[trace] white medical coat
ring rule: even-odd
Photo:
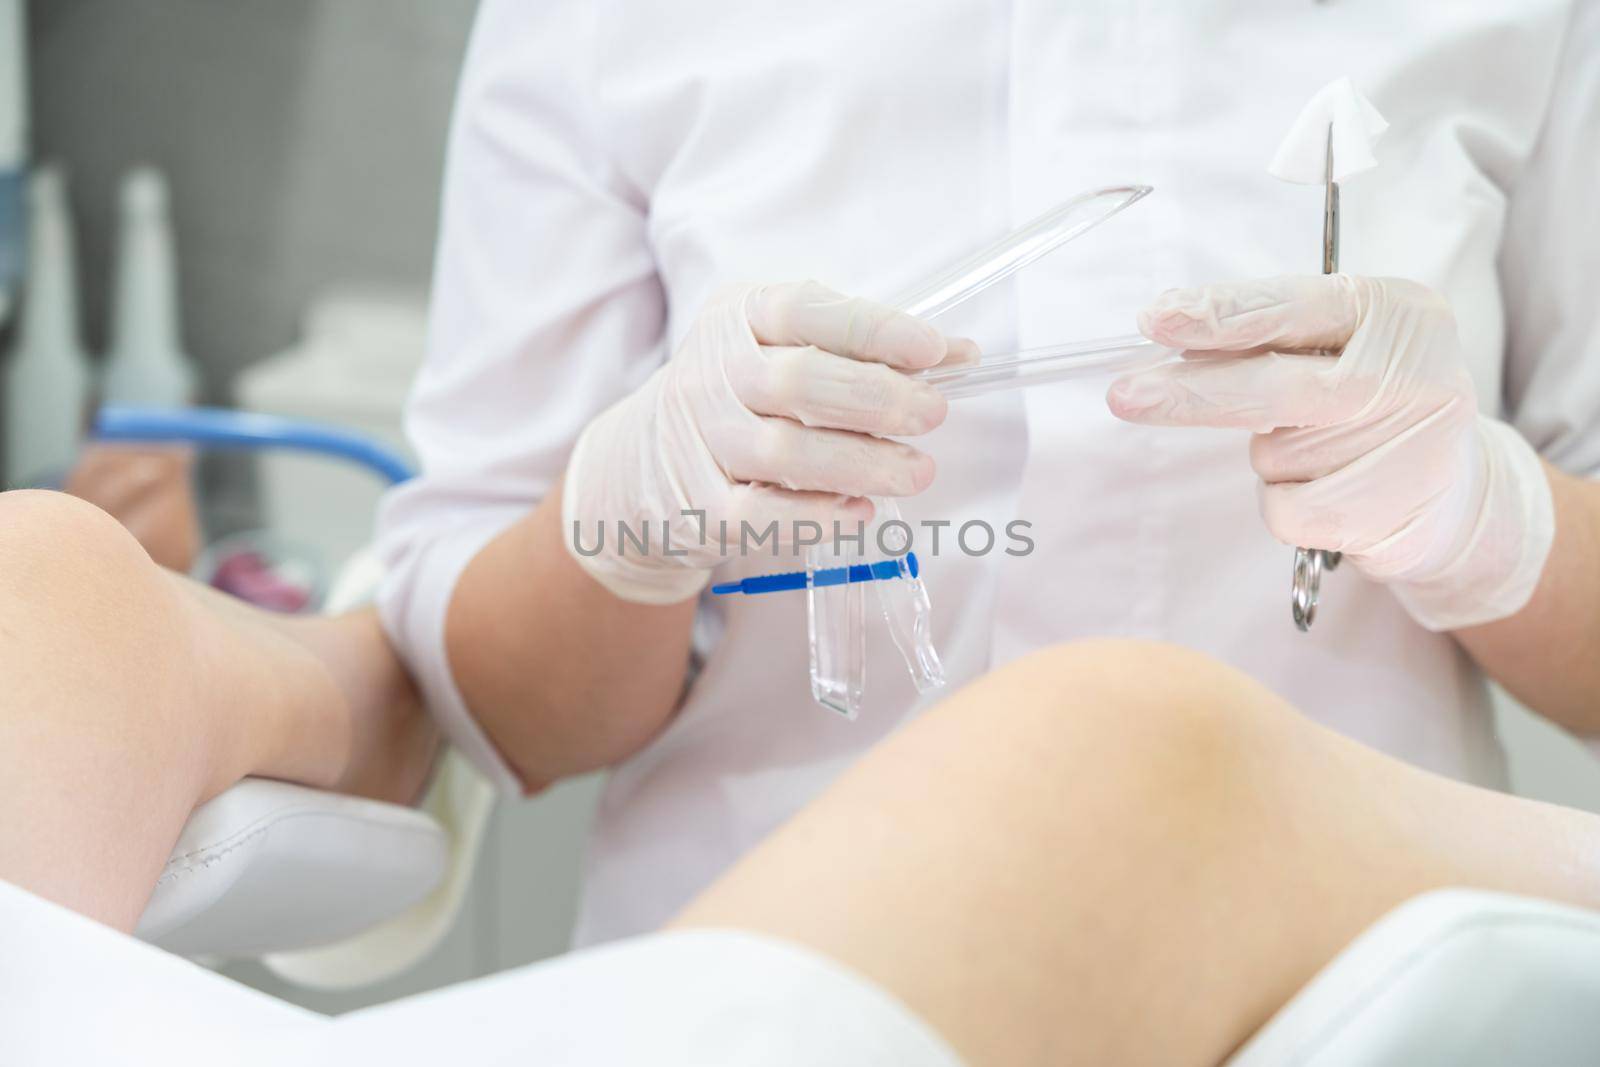
[[[582,426],[659,366],[711,291],[728,282],[815,278],[843,291],[883,298],[1081,189],[1150,182],[1151,198],[939,322],[995,351],[1132,331],[1134,311],[1165,287],[1320,268],[1321,189],[1277,183],[1264,167],[1302,104],[1324,83],[1348,73],[1390,121],[1376,168],[1344,185],[1342,269],[1418,279],[1451,299],[1483,407],[1510,420],[1551,460],[1578,474],[1600,472],[1600,210],[1600,4],[1557,0],[1375,3],[1014,0],[646,2],[488,0],[469,49],[451,141],[429,354],[407,418],[425,473],[385,503],[383,617],[453,739],[501,784],[516,784],[452,686],[442,645],[443,617],[458,573],[477,550],[550,490]],[[1435,771],[1490,784],[1504,776],[1483,679],[1452,639],[1416,626],[1386,591],[1347,567],[1327,577],[1316,629],[1301,635],[1289,621],[1290,551],[1262,529],[1244,433],[1127,426],[1106,412],[1103,380],[955,403],[946,424],[923,442],[940,468],[934,488],[903,503],[907,519],[1029,521],[1037,550],[1025,558],[920,547],[951,686],[1046,643],[1102,634],[1175,640],[1238,666],[1320,721]],[[871,633],[867,710],[852,724],[810,701],[802,596],[703,598],[692,687],[669,730],[610,775],[592,838],[578,940],[586,943],[653,928],[877,740],[923,708],[884,632]],[[785,568],[761,556],[724,566],[717,580]]]

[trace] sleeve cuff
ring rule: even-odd
[[[523,796],[527,788],[469,711],[453,678],[446,649],[444,630],[446,615],[456,584],[468,563],[489,542],[525,512],[507,509],[440,535],[387,561],[389,565],[377,598],[382,625],[416,681],[428,710],[451,743],[498,789]]]
[[[1473,529],[1445,571],[1423,583],[1394,583],[1391,587],[1399,601],[1417,622],[1431,631],[1440,632],[1488,623],[1513,615],[1526,606],[1536,591],[1553,543],[1555,523],[1552,494],[1540,457],[1517,431],[1501,421],[1480,417],[1478,423],[1486,459],[1486,495]]]

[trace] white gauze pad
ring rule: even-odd
[[[1375,166],[1374,146],[1389,126],[1372,103],[1359,92],[1348,77],[1342,77],[1318,91],[1298,116],[1280,145],[1268,168],[1270,174],[1285,181],[1306,184],[1322,184],[1325,179],[1329,126],[1331,122],[1335,181]]]

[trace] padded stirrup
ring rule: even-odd
[[[1444,890],[1420,896],[1389,913],[1333,960],[1229,1061],[1229,1067],[1479,1067],[1592,1065],[1600,1062],[1600,914],[1526,898],[1468,890]]]
[[[185,828],[134,933],[142,939],[177,953],[239,956],[325,944],[352,935],[398,913],[425,897],[443,879],[449,856],[449,840],[433,818],[409,808],[264,779],[245,779],[195,811]]]

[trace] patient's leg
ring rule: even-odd
[[[125,930],[135,924],[163,862],[193,807],[249,773],[396,799],[410,798],[425,772],[435,741],[370,614],[331,620],[277,618],[239,605],[156,566],[126,531],[97,508],[59,493],[0,493],[0,877]]]
[[[814,947],[878,981],[924,1015],[976,1066],[1064,1063],[1215,1064],[1245,1038],[1363,928],[1397,903],[1429,888],[1465,884],[1600,906],[1600,818],[1472,788],[1410,768],[1318,727],[1243,675],[1181,650],[1126,641],[1064,647],[1031,657],[975,683],[891,739],[688,908],[678,924],[752,927]]]

